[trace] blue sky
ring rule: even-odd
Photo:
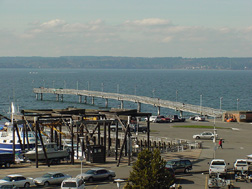
[[[0,56],[96,56],[119,56],[144,57],[252,57],[252,0],[247,0],[140,0],[108,0],[104,1],[100,0],[25,0],[0,0]]]

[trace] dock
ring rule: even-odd
[[[82,103],[82,101],[87,104],[87,97],[91,98],[91,104],[95,104],[95,98],[103,98],[105,101],[105,107],[108,107],[108,99],[117,100],[121,102],[121,109],[123,109],[124,103],[126,101],[133,102],[137,104],[137,110],[141,113],[141,104],[147,104],[152,105],[157,108],[157,114],[160,115],[160,109],[161,107],[175,110],[180,112],[180,115],[183,115],[183,112],[187,112],[213,117],[221,117],[227,111],[222,109],[217,109],[196,105],[188,104],[155,98],[143,96],[139,96],[126,94],[113,93],[94,91],[86,90],[66,89],[46,88],[40,87],[42,88],[34,88],[33,91],[36,95],[36,100],[43,100],[43,94],[52,94],[56,95],[56,101],[63,101],[63,95],[74,95],[79,96],[79,102]]]

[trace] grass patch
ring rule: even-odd
[[[181,128],[195,128],[210,129],[214,129],[214,128],[214,126],[208,126],[194,125],[186,125],[184,126],[174,126],[172,127]],[[216,129],[230,129],[230,128],[216,127],[215,128]]]

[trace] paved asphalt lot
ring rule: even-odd
[[[225,123],[220,121],[216,121],[214,126],[223,128],[216,130],[220,138],[224,138],[223,149],[218,149],[214,152],[214,143],[210,140],[202,140],[203,144],[203,150],[190,150],[182,152],[173,152],[163,154],[164,159],[181,158],[181,157],[190,158],[193,162],[193,170],[188,174],[180,174],[176,175],[177,181],[183,188],[190,189],[195,189],[199,188],[202,189],[206,188],[206,180],[208,177],[208,164],[214,156],[217,158],[224,159],[231,164],[227,167],[231,170],[235,160],[239,158],[245,158],[247,154],[252,154],[252,149],[251,145],[252,137],[252,124],[248,123]],[[175,128],[174,125],[208,125],[213,126],[214,124],[212,120],[203,122],[188,121],[181,123],[151,123],[151,136],[156,137],[166,137],[174,139],[177,138],[194,141],[191,136],[205,131],[210,131],[206,129],[184,128]],[[80,173],[80,161],[73,165],[66,164],[48,167],[44,165],[39,166],[39,168],[35,168],[35,165],[29,166],[18,166],[7,169],[1,169],[0,178],[2,178],[8,174],[16,173],[35,178],[49,171],[60,171],[75,176]],[[114,159],[115,158],[107,158],[107,163],[103,165],[101,164],[91,164],[85,163],[83,166],[83,172],[89,168],[94,166],[99,167],[106,167],[116,172],[117,178],[126,179],[129,175],[131,168],[132,167],[127,165],[127,158],[125,158],[123,164],[122,162],[118,168]],[[90,184],[86,182],[86,188],[103,188],[101,189],[117,188],[116,183],[105,181]],[[246,189],[252,188],[252,183],[238,182],[234,182],[234,186],[237,188]],[[61,188],[58,186],[46,187],[49,188]]]

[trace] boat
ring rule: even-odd
[[[28,131],[28,137],[25,137],[25,142],[23,142],[24,135],[23,132],[23,125],[18,125],[18,129],[20,134],[21,142],[23,144],[25,144],[23,150],[16,132],[15,133],[15,153],[20,153],[24,150],[26,150],[34,148],[35,144],[36,137],[32,131]],[[5,127],[5,130],[1,131],[0,134],[0,153],[13,153],[13,126],[11,125]]]
[[[69,157],[69,152],[66,150],[62,150],[58,149],[57,145],[58,144],[49,142],[49,143],[44,144],[45,149],[47,156],[48,159],[51,160],[58,160],[63,159]],[[35,161],[36,159],[36,148],[34,148],[34,149],[25,153],[24,154],[25,157],[31,161]],[[42,145],[40,144],[37,149],[38,149],[38,159],[39,161],[43,161],[46,160]]]

